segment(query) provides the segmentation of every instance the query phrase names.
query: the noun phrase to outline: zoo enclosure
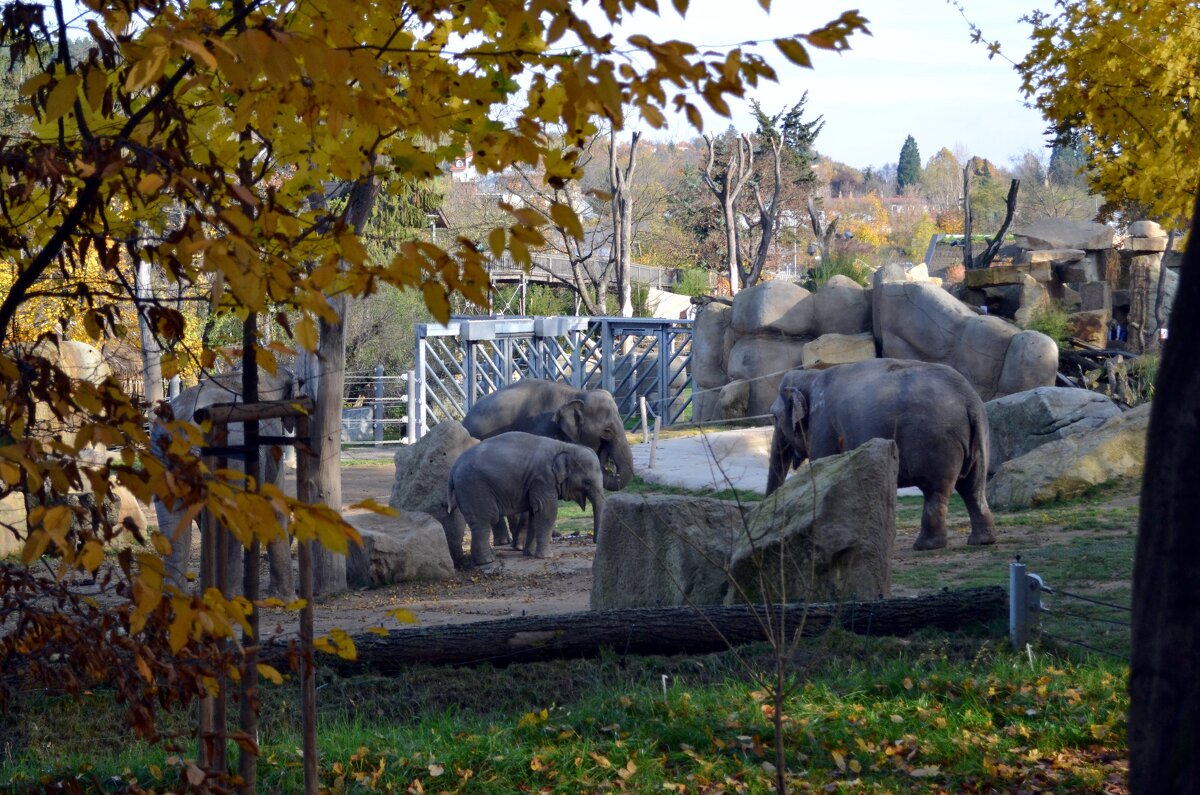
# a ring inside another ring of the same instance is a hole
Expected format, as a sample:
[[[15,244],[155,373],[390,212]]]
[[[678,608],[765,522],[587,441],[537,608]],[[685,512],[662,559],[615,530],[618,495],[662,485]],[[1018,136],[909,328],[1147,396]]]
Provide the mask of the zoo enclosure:
[[[541,378],[569,383],[578,388],[602,388],[612,393],[628,427],[640,416],[639,403],[641,397],[665,426],[689,419],[692,399],[691,359],[692,321],[651,318],[593,317],[458,318],[447,324],[419,324],[416,329],[416,367],[409,381],[409,441],[423,436],[434,424],[447,419],[461,420],[479,398],[523,378]]]

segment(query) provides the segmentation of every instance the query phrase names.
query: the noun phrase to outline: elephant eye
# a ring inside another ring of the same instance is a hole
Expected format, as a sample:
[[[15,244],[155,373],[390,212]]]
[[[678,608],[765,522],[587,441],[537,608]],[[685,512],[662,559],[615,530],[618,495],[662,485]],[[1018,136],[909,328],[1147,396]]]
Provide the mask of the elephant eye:
[[[613,430],[610,428],[605,428],[601,433],[601,438],[606,439],[611,439],[613,436]]]

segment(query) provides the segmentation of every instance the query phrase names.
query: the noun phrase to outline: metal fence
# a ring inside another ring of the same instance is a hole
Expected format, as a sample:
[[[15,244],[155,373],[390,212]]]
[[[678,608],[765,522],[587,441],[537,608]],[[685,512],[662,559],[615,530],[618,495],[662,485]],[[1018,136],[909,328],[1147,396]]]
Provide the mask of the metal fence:
[[[1010,564],[1010,594],[1009,627],[1012,646],[1015,651],[1024,650],[1033,639],[1039,638],[1120,659],[1128,659],[1127,650],[1131,625],[1131,606],[1072,592],[1047,584],[1040,575],[1027,572],[1025,565],[1018,560]],[[1057,627],[1047,628],[1047,619],[1069,619],[1075,636],[1061,635]],[[1077,637],[1082,630],[1084,637]]]
[[[460,318],[445,324],[418,324],[416,362],[410,388],[413,421],[409,425],[409,438],[420,438],[436,423],[448,419],[460,420],[480,397],[522,378],[541,378],[566,382],[580,388],[603,388],[612,393],[630,428],[638,421],[640,399],[644,398],[650,410],[667,425],[690,418],[692,383],[690,369],[692,321],[650,318],[590,317],[508,317],[500,318]]]

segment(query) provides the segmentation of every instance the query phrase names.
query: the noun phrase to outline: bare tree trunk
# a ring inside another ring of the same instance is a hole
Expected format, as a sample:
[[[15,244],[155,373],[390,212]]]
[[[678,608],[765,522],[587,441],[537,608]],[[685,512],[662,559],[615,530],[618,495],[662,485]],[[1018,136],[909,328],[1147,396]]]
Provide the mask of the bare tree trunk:
[[[971,270],[974,266],[973,258],[972,233],[972,222],[969,197],[969,163],[963,167],[963,194],[964,230],[964,248],[963,261],[965,270]]]
[[[1200,199],[1193,210],[1193,226],[1160,367],[1147,440],[1146,463],[1142,487],[1133,586],[1133,622],[1129,720],[1130,788],[1134,793],[1169,793],[1200,792],[1200,754],[1196,753],[1200,729],[1200,619],[1200,534],[1196,532],[1196,518],[1200,513],[1200,444],[1200,331],[1200,251]]]
[[[981,269],[989,267],[1002,246],[1004,237],[1007,232],[1015,213],[1020,182],[1018,179],[1012,179],[1006,202],[1006,216],[997,234],[991,241],[976,266]]]
[[[780,136],[768,138],[773,158],[773,167],[774,185],[769,203],[764,203],[757,185],[754,192],[756,204],[759,212],[761,233],[751,267],[740,273],[742,286],[749,287],[758,283],[777,233],[779,218],[779,202],[781,191],[781,154],[783,142]]]
[[[620,304],[620,316],[627,317],[633,316],[631,274],[632,216],[630,189],[636,168],[636,151],[642,133],[633,131],[626,167],[622,169],[617,162],[617,151],[616,128],[610,129],[609,167],[609,179],[612,203],[613,230],[612,255]]]
[[[345,358],[344,326],[348,303],[343,295],[334,295],[327,298],[338,319],[332,323],[322,317],[319,322],[320,337],[316,355],[306,354],[301,358],[300,371],[306,392],[314,398],[316,405],[310,426],[311,442],[315,463],[311,470],[314,480],[308,488],[313,499],[340,512],[342,505],[340,470],[341,419],[344,390]],[[313,559],[315,592],[320,595],[344,591],[347,587],[345,558],[320,545],[315,545]],[[374,177],[368,177],[355,184],[350,193],[344,218],[357,234],[362,233],[380,187]]]
[[[823,263],[831,256],[833,242],[840,216],[836,216],[826,223],[822,222],[818,213],[811,192],[807,198],[807,208],[811,225]]]
[[[736,295],[739,289],[739,264],[738,233],[736,219],[736,208],[737,200],[752,174],[753,166],[753,148],[748,135],[743,134],[734,141],[735,151],[730,153],[723,175],[714,175],[715,145],[712,135],[704,135],[708,148],[708,158],[703,177],[706,185],[717,199],[721,207],[726,236],[726,268],[729,275],[731,294]]]
[[[361,673],[368,668],[384,674],[396,674],[415,664],[466,665],[485,662],[495,665],[596,656],[606,647],[624,654],[693,654],[723,651],[734,645],[768,640],[771,629],[785,626],[801,628],[804,636],[818,635],[834,625],[855,633],[874,636],[905,635],[926,627],[955,631],[965,626],[997,620],[1007,613],[1007,594],[998,585],[967,589],[945,590],[912,598],[893,598],[845,604],[788,604],[678,607],[613,610],[543,616],[526,616],[456,625],[420,627],[394,632],[386,638],[364,634],[353,637],[358,652],[355,660],[328,659],[329,666],[344,673]]]
[[[143,395],[146,405],[151,409],[164,398],[163,391],[161,361],[161,347],[146,313],[149,304],[153,298],[153,283],[150,263],[140,259],[136,264],[135,279],[135,290],[138,306],[138,316],[141,339]]]

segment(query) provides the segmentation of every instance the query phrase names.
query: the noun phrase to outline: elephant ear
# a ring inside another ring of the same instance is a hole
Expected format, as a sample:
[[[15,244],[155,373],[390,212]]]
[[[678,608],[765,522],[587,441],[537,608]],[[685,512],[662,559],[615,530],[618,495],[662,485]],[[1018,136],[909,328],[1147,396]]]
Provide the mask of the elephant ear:
[[[569,478],[572,464],[571,457],[571,453],[567,450],[562,450],[554,455],[552,462],[552,469],[554,481],[561,491],[561,487]]]
[[[790,421],[796,440],[805,438],[808,426],[808,403],[805,395],[800,389],[792,389],[789,396],[790,410]]]
[[[585,409],[583,401],[578,397],[567,402],[557,410],[555,417],[556,425],[568,440],[575,442],[579,441],[583,423],[583,413]]]

